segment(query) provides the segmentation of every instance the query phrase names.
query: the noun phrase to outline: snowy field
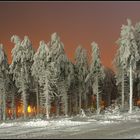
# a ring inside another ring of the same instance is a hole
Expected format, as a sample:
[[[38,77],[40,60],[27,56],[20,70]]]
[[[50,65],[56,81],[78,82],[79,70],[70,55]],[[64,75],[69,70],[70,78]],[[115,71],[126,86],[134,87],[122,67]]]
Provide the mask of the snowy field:
[[[87,116],[81,117],[83,116],[67,117],[47,120],[39,119],[33,119],[26,121],[15,121],[11,122],[11,121],[3,123],[0,124],[0,139],[6,139],[35,138],[39,139],[43,138],[48,139],[59,138],[63,139],[64,138],[81,138],[79,139],[90,138],[92,139],[97,138],[127,138],[133,138],[135,139],[140,138],[140,111],[136,111],[131,114],[125,113],[107,113],[103,115],[97,115]]]

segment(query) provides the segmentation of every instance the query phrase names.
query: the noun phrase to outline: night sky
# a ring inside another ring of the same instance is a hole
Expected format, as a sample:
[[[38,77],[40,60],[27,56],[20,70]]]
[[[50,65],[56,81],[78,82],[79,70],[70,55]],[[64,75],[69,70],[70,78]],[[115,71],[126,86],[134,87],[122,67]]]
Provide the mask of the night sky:
[[[80,44],[86,49],[90,57],[91,47],[91,43],[94,41],[99,44],[101,59],[103,64],[108,67],[112,68],[112,62],[117,49],[116,40],[119,38],[121,26],[122,24],[126,24],[126,19],[129,18],[132,20],[133,26],[135,23],[140,21],[140,2],[93,2],[47,2],[0,2],[0,42],[5,46],[5,50],[8,57],[9,63],[11,63],[11,51],[14,46],[10,41],[11,36],[15,34],[19,36],[22,40],[25,34],[27,35],[31,41],[36,51],[39,45],[39,41],[43,40],[47,43],[50,39],[52,33],[56,32],[60,35],[61,40],[64,44],[66,53],[70,60],[74,61],[74,54],[76,47]]]

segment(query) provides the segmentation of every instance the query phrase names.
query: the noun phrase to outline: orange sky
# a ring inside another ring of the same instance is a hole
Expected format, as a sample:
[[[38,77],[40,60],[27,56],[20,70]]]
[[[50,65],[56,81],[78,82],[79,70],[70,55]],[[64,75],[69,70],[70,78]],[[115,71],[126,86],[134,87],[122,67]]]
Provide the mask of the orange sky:
[[[39,45],[39,41],[44,40],[46,41],[46,44],[50,39],[50,37],[53,32],[57,32],[60,36],[61,40],[64,44],[66,53],[70,60],[74,61],[74,54],[76,47],[80,44],[87,49],[89,56],[90,56],[91,47],[90,44],[94,41],[98,43],[99,45],[102,63],[106,66],[112,68],[112,61],[116,52],[117,44],[116,46],[115,41],[119,38],[120,30],[122,24],[126,24],[127,17],[131,19],[134,24],[140,20],[140,2],[79,2],[42,2],[0,2],[0,43],[4,44],[7,56],[10,64],[11,60],[11,51],[14,46],[10,41],[11,36],[15,34],[19,36],[23,40],[24,35],[28,35],[32,43],[34,48],[37,49]]]

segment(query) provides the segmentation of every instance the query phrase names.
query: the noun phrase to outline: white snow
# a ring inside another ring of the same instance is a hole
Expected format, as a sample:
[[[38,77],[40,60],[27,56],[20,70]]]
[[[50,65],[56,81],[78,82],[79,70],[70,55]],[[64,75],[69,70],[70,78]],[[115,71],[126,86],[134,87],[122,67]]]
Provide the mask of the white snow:
[[[101,123],[112,123],[116,121],[130,121],[137,120],[137,122],[140,118],[140,109],[139,111],[135,111],[131,114],[127,112],[123,113],[116,113],[108,114],[108,113],[97,115],[86,116],[80,115],[82,116],[78,115],[73,117],[60,118],[54,119],[52,118],[47,120],[39,119],[33,119],[25,121],[21,121],[13,122],[12,121],[8,122],[4,122],[0,124],[0,128],[5,127],[16,126],[18,125],[24,127],[54,127],[71,126],[81,125],[90,123],[95,122],[100,124]]]
[[[9,127],[14,125],[16,123],[2,123],[1,125],[0,123],[0,128],[5,127],[3,128]]]
[[[90,122],[88,122],[72,121],[67,119],[53,120],[49,121],[49,120],[33,119],[35,120],[31,120],[26,122],[20,122],[8,123],[4,123],[0,124],[0,128],[5,127],[16,126],[18,125],[22,127],[47,127],[56,128],[64,126],[75,126],[84,124],[88,124]]]
[[[50,136],[60,136],[61,138],[60,134],[63,136],[67,136],[68,133],[70,135],[68,136],[72,136],[79,135],[85,133],[91,133],[95,131],[101,130],[106,128],[111,130],[110,125],[114,130],[116,126],[117,131],[117,132],[112,130],[110,136],[116,135],[119,133],[125,133],[125,136],[122,137],[129,137],[130,135],[131,134],[126,135],[126,133],[130,131],[135,129],[137,130],[137,134],[139,132],[137,128],[139,128],[140,118],[140,110],[138,111],[134,110],[132,114],[130,114],[127,112],[123,113],[119,112],[110,114],[108,113],[98,115],[94,114],[95,115],[85,116],[79,115],[71,117],[51,118],[47,120],[48,119],[33,119],[25,121],[19,121],[19,120],[12,122],[10,119],[9,122],[5,122],[0,124],[0,138],[34,138],[32,137],[44,138]],[[124,129],[120,127],[124,124],[127,126],[128,123],[128,128]],[[140,135],[134,135],[132,131],[132,138],[138,138],[139,136]],[[100,133],[102,133],[106,134],[104,131]],[[133,125],[134,126],[130,127],[132,123]],[[118,129],[117,129],[119,126],[120,130]],[[137,126],[134,125],[137,124]]]
[[[101,124],[105,124],[116,123],[113,121],[109,121],[105,120],[107,121],[102,121],[98,122]]]

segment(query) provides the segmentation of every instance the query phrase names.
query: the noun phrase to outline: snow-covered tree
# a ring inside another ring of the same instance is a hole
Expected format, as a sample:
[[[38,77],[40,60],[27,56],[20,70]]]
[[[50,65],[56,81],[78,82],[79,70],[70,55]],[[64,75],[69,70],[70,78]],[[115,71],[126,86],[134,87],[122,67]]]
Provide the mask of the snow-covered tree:
[[[116,75],[116,83],[117,87],[121,82],[121,106],[122,110],[124,110],[125,96],[125,77],[126,69],[123,64],[120,60],[121,60],[121,58],[122,52],[120,47],[117,51],[114,61],[115,67],[117,68]]]
[[[43,101],[42,96],[40,96],[39,91],[43,90],[42,91],[41,95],[42,95],[44,86],[45,84],[45,78],[46,80],[45,74],[47,67],[47,61],[49,50],[48,46],[46,45],[44,41],[40,41],[40,43],[39,48],[38,48],[36,53],[35,54],[33,60],[34,60],[31,70],[32,68],[32,74],[34,78],[35,82],[36,95],[37,109],[37,115],[39,112],[39,99],[40,101],[40,105],[41,105]]]
[[[103,91],[102,100],[103,98],[106,102],[108,106],[111,105],[111,100],[114,99],[115,100],[117,96],[117,88],[116,83],[115,74],[112,69],[106,67],[104,68],[105,76],[105,77],[103,81]]]
[[[138,47],[138,52],[140,56],[140,22],[138,22],[137,24],[136,22],[135,28],[135,32],[134,33],[136,42]],[[135,75],[136,73],[136,77],[137,81],[136,79],[137,83],[137,88],[139,98],[140,96],[140,59],[138,62],[137,60]]]
[[[139,22],[137,23],[136,23],[134,31],[134,34],[137,45],[138,49],[137,47],[139,55],[140,53],[140,22]],[[139,61],[140,61],[140,60],[139,59]]]
[[[121,30],[120,37],[118,41],[118,45],[120,46],[120,57],[121,55],[120,59],[121,67],[123,64],[123,68],[125,69],[129,69],[130,86],[130,93],[129,106],[130,104],[129,112],[132,113],[132,108],[133,102],[132,104],[133,94],[133,70],[137,69],[136,68],[136,63],[139,59],[138,48],[135,38],[134,33],[134,27],[133,27],[130,19],[127,19],[127,25],[122,25]]]
[[[6,54],[5,53],[3,48],[3,44],[0,44],[0,119],[1,119],[5,120],[6,118],[6,102],[8,89],[9,79],[9,67]]]
[[[44,98],[45,96],[45,100],[46,116],[48,120],[50,118],[50,114],[51,100],[53,97],[57,96],[56,89],[55,91],[57,84],[56,85],[57,80],[56,69],[55,64],[54,62],[50,62],[47,67],[47,68],[45,72],[45,83],[43,91],[44,91],[43,94]]]
[[[50,61],[50,55],[49,48],[44,41],[40,41],[40,45],[37,51],[34,56],[34,62],[32,66],[32,74],[38,83],[41,90],[40,97],[41,100],[40,101],[41,106],[44,106],[46,110],[46,116],[48,120],[50,116],[51,100],[53,97],[57,96],[56,89],[56,84],[57,78],[55,72],[56,74],[56,71],[55,62]],[[39,109],[39,102],[37,98],[37,105]],[[36,92],[38,98],[38,92]]]
[[[49,49],[50,47],[50,52],[49,56],[50,56],[49,58],[51,62],[55,62],[56,70],[57,68],[56,72],[58,92],[59,96],[61,96],[63,104],[64,104],[64,113],[67,117],[68,113],[68,92],[67,77],[68,77],[67,70],[66,70],[68,65],[68,61],[69,62],[64,50],[64,46],[60,39],[60,38],[57,33],[53,33],[51,37],[51,41],[48,43]]]
[[[99,114],[100,110],[100,100],[99,93],[100,95],[101,91],[99,91],[99,83],[103,78],[104,80],[105,75],[103,66],[102,65],[100,60],[100,56],[99,51],[98,44],[94,42],[91,43],[92,51],[92,61],[90,67],[90,71],[85,80],[86,83],[90,78],[92,84],[93,94],[96,94],[96,98],[97,114]]]
[[[31,66],[33,62],[34,51],[32,47],[32,45],[28,37],[26,36],[24,36],[24,40],[21,42],[20,38],[16,35],[13,35],[11,38],[11,43],[12,41],[15,45],[15,46],[12,50],[12,55],[13,59],[11,64],[10,67],[10,73],[13,74],[13,79],[15,82],[17,88],[19,89],[18,92],[21,93],[22,103],[23,101],[24,114],[24,118],[28,117],[27,116],[27,99],[28,95],[27,91],[29,90],[32,83],[31,82]]]
[[[17,93],[17,89],[15,84],[12,79],[13,79],[12,74],[9,74],[9,78],[8,89],[7,87],[8,91],[7,98],[8,99],[8,103],[10,103],[9,106],[10,104],[11,112],[11,118],[14,119],[16,118],[16,98],[18,97]]]
[[[68,101],[69,105],[69,113],[71,116],[72,112],[72,102],[74,101],[73,98],[74,98],[73,94],[74,94],[76,90],[75,89],[76,85],[75,87],[75,77],[74,64],[73,63],[69,61],[68,65],[67,66],[67,75],[68,75],[67,79],[68,93],[68,97],[69,101],[68,99],[69,103]],[[76,105],[77,100],[75,103]]]
[[[85,50],[81,45],[77,47],[75,54],[75,63],[76,61],[75,65],[77,72],[78,81],[79,97],[79,112],[80,114],[81,110],[82,97],[85,97],[83,98],[84,100],[85,105],[87,108],[87,97],[86,88],[87,90],[86,86],[85,79],[88,73],[88,63],[86,50]]]

